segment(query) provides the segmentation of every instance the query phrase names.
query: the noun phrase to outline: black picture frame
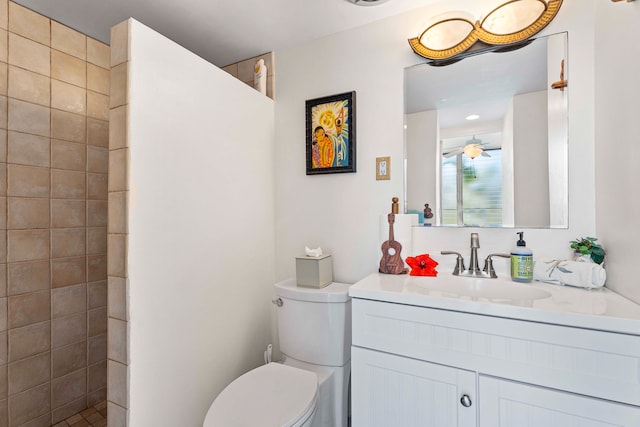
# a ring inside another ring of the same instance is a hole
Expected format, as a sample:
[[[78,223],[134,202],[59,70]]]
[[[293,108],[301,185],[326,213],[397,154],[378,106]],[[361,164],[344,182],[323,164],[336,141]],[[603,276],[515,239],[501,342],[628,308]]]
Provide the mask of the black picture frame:
[[[343,93],[305,101],[306,125],[306,175],[356,172],[356,126],[355,113],[356,91]]]

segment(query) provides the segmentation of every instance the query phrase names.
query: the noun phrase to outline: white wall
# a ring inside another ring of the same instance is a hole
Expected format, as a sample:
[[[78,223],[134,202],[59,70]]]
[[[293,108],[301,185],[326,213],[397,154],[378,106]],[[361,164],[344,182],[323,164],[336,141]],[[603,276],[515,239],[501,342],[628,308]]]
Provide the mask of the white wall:
[[[271,294],[274,281],[274,196],[273,185],[274,109],[273,102],[224,72],[134,20],[130,34],[130,198],[129,209],[130,373],[129,426],[196,426],[202,423],[208,407],[220,390],[236,377],[262,362],[262,351],[270,340]]]
[[[638,272],[640,232],[640,191],[637,186],[640,181],[640,168],[638,162],[640,158],[640,59],[637,54],[640,37],[640,1],[629,3],[596,2],[596,124],[596,157],[597,227],[599,239],[607,251],[608,286],[640,304],[640,287],[638,283]]]
[[[424,211],[425,203],[429,203],[434,215],[430,222],[435,223],[440,221],[437,207],[439,203],[436,192],[438,187],[436,178],[440,173],[438,163],[439,157],[434,154],[438,152],[438,110],[431,110],[406,115],[405,120],[406,149],[407,182],[415,183],[407,189],[406,198],[406,206],[408,210]]]
[[[470,10],[479,17],[489,2],[473,0],[450,0],[422,8],[349,31],[317,40],[300,47],[277,53],[278,85],[276,108],[276,209],[276,275],[278,279],[294,275],[294,256],[300,253],[306,244],[322,246],[334,254],[334,278],[341,281],[354,282],[376,270],[381,254],[378,242],[378,215],[389,212],[392,197],[403,195],[402,163],[403,153],[403,68],[423,62],[409,47],[407,39],[419,35],[430,17],[450,10]],[[579,166],[570,167],[570,207],[569,230],[528,229],[524,236],[535,255],[570,257],[569,241],[578,236],[595,234],[594,149],[594,21],[593,0],[565,0],[556,18],[541,34],[569,31],[568,71],[570,116],[570,164]],[[318,176],[305,176],[304,125],[304,100],[351,90],[356,91],[358,173]],[[515,229],[489,229],[422,227],[414,230],[413,253],[429,253],[441,262],[439,272],[450,274],[454,260],[439,255],[440,250],[457,250],[468,254],[470,232],[480,231],[481,255],[511,250],[516,241]],[[393,167],[390,181],[375,181],[375,157],[390,155]],[[495,262],[498,272],[507,271],[507,264]]]

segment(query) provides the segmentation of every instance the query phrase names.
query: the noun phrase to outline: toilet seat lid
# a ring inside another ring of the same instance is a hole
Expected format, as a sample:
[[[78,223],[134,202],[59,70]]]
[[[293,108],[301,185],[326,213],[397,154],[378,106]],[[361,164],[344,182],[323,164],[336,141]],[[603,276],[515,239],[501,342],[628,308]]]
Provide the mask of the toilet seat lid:
[[[206,416],[203,427],[219,427],[280,426],[287,427],[299,425],[304,421],[314,412],[316,404],[318,391],[318,381],[315,373],[297,368],[277,363],[269,363],[246,373],[235,380],[223,390],[213,402]]]

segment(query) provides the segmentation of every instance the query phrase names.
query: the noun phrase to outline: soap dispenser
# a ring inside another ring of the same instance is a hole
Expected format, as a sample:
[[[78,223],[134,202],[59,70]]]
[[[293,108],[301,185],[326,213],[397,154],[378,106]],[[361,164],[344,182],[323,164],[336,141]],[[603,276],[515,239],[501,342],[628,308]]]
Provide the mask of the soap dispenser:
[[[514,249],[511,252],[511,277],[513,281],[520,282],[531,282],[533,278],[533,260],[532,251],[526,247],[526,243],[523,239],[524,232],[518,232],[519,238]]]

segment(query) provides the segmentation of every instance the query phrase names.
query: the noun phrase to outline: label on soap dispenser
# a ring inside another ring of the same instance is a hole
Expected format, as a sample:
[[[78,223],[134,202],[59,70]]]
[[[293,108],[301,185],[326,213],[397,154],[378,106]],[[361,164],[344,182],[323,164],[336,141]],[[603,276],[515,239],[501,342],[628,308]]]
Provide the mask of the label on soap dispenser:
[[[511,272],[513,280],[524,281],[531,281],[533,278],[533,255],[511,255]]]

